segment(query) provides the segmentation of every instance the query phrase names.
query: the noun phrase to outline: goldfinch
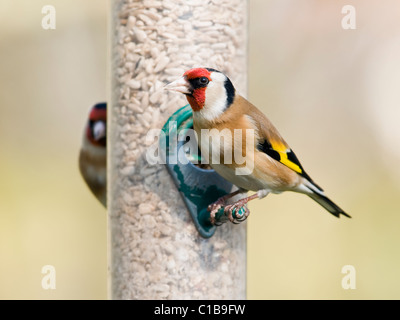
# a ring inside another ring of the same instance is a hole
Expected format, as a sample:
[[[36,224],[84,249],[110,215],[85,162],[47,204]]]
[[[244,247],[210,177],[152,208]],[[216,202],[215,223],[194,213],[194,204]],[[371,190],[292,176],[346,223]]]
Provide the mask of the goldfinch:
[[[228,77],[219,71],[209,68],[195,68],[186,71],[180,79],[166,85],[165,89],[179,92],[185,95],[193,111],[193,125],[202,155],[216,172],[239,188],[239,190],[219,199],[208,207],[211,222],[215,224],[215,214],[223,207],[230,221],[237,223],[242,221],[233,217],[234,211],[244,207],[246,218],[249,214],[246,204],[251,200],[264,197],[270,193],[280,193],[286,191],[293,191],[307,195],[317,202],[336,217],[342,216],[351,217],[326,196],[324,192],[310,177],[304,170],[295,154],[270,121],[263,113],[248,101],[237,93],[232,83]],[[226,201],[236,195],[249,191],[256,191],[253,195],[245,197],[231,204]],[[241,171],[237,169],[246,169],[242,160],[238,161],[236,155],[237,151],[246,158],[246,162],[254,164],[248,171]],[[213,137],[224,141],[223,145],[216,143]],[[239,150],[235,150],[235,145],[239,145]]]
[[[106,177],[106,158],[107,154],[106,143],[106,134],[107,118],[106,103],[98,103],[91,108],[87,122],[84,131],[81,149],[79,156],[79,168],[82,176],[89,188],[99,201],[106,207],[106,196],[107,192]]]

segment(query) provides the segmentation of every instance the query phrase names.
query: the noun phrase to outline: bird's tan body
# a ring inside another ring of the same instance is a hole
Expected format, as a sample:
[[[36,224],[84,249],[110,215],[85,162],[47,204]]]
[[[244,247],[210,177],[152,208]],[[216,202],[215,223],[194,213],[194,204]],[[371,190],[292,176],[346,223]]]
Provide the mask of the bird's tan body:
[[[92,144],[84,137],[79,157],[79,168],[82,175],[87,184],[92,192],[100,201],[106,207],[107,190],[106,185],[106,147],[96,146]]]
[[[232,182],[239,187],[247,190],[258,191],[263,189],[269,192],[279,193],[280,192],[295,189],[300,184],[302,177],[292,170],[284,165],[276,161],[257,149],[258,142],[264,138],[270,140],[283,141],[281,136],[266,116],[253,105],[240,95],[236,94],[234,102],[231,105],[220,117],[212,121],[207,120],[194,112],[193,118],[194,122],[194,128],[197,134],[202,155],[207,159],[213,169],[226,179]],[[235,139],[241,139],[241,143],[236,142],[236,146],[242,146],[240,153],[246,159],[246,163],[238,164],[234,152]],[[254,164],[252,174],[237,175],[236,168],[244,166],[249,163]],[[217,157],[219,154],[220,163],[215,163],[212,158],[214,153]],[[224,155],[227,149],[231,154],[227,162]],[[203,140],[206,138],[210,138],[211,144]],[[209,135],[204,134],[209,131]],[[238,128],[240,131],[238,135]]]

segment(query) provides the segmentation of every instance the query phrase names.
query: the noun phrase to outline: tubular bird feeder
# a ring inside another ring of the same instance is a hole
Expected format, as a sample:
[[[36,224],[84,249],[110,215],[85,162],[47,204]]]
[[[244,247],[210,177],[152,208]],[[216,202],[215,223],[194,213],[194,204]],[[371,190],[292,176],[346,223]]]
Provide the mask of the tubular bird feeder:
[[[142,1],[122,0],[112,0],[111,4],[110,43],[110,71],[111,79],[108,114],[109,123],[108,166],[109,267],[109,290],[111,299],[246,299],[246,222],[236,226],[227,222],[220,227],[209,226],[202,215],[208,204],[215,200],[217,190],[227,193],[232,186],[216,177],[211,169],[200,169],[191,164],[182,173],[188,186],[200,193],[183,193],[172,166],[149,161],[150,151],[161,143],[156,138],[173,115],[187,104],[183,96],[162,90],[164,85],[182,75],[185,70],[195,67],[210,67],[220,70],[228,75],[242,95],[247,94],[247,0],[146,0]]]

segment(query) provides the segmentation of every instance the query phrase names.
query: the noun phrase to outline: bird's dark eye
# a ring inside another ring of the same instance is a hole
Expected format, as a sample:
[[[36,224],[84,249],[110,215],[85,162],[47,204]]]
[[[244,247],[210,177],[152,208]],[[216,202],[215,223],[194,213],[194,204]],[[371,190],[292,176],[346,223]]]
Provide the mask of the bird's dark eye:
[[[203,86],[208,84],[209,83],[209,79],[206,77],[200,77],[198,80],[199,84]]]

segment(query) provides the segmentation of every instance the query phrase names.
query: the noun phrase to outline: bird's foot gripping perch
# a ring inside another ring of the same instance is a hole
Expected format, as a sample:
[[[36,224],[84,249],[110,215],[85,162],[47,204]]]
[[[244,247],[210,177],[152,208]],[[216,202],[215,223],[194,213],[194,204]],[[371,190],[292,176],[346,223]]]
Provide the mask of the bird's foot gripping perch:
[[[250,212],[247,207],[247,205],[242,206],[226,205],[228,206],[223,206],[218,209],[215,214],[210,214],[210,220],[213,225],[218,226],[219,226],[229,221],[230,221],[235,224],[238,224],[246,220],[250,213]]]
[[[210,221],[212,225],[216,225],[218,226],[226,222],[226,218],[221,220],[225,220],[222,222],[219,221],[225,213],[225,209],[224,207],[226,204],[228,199],[229,199],[235,196],[240,193],[241,193],[241,190],[238,190],[234,192],[221,197],[216,201],[208,206],[207,210],[210,212]],[[231,213],[231,217],[229,220],[233,222],[231,219],[233,219]]]
[[[231,204],[226,204],[226,201],[230,198],[244,191],[240,191],[239,189],[238,191],[220,198],[215,202],[208,206],[208,211],[210,211],[210,220],[213,225],[219,226],[228,221],[228,220],[235,224],[240,223],[247,219],[250,213],[249,209],[247,207],[247,202],[258,197],[257,194],[239,200]]]
[[[216,201],[208,206],[207,210],[210,212],[210,221],[212,225],[221,225],[222,223],[220,224],[216,223],[216,217],[218,212],[224,213],[224,206],[226,203],[226,201],[232,196],[229,194],[220,198]],[[221,212],[221,207],[223,210]]]
[[[233,204],[228,205],[224,207],[224,213],[232,223],[237,224],[238,224],[246,220],[250,213],[249,209],[247,207],[247,202],[240,200],[239,201]]]

